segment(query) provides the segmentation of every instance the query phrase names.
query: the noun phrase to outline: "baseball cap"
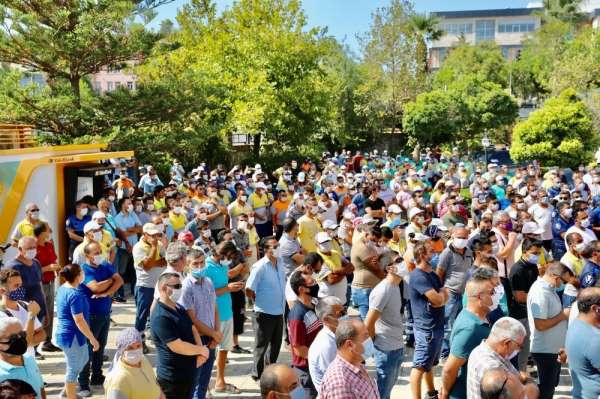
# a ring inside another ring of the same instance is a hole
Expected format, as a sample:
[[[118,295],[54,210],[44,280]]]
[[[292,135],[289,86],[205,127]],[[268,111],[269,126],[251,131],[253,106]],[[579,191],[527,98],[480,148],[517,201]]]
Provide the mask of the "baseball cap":
[[[416,207],[409,209],[409,220],[412,220],[414,216],[420,214],[425,212],[421,209]]]
[[[323,222],[323,228],[326,230],[332,230],[337,228],[338,226],[338,224],[328,219]]]
[[[522,228],[522,234],[532,234],[539,235],[543,233],[544,229],[542,228],[535,222],[530,221],[525,223]]]
[[[84,226],[83,232],[86,233],[90,231],[95,230],[102,228],[98,223],[94,221],[87,222]]]
[[[391,213],[397,214],[401,214],[402,213],[402,209],[397,205],[395,204],[393,204],[389,206],[388,211]]]
[[[448,229],[440,218],[433,218],[431,221],[430,225],[432,225],[443,231],[447,231]]]
[[[154,223],[145,223],[143,227],[143,233],[145,233],[151,235],[160,234],[161,232]]]
[[[267,189],[266,185],[262,182],[257,182],[255,186],[255,190],[260,189],[262,189],[267,190]]]
[[[106,217],[105,213],[101,211],[96,211],[92,216],[92,220],[95,221],[99,219],[105,219]]]
[[[316,239],[317,243],[321,244],[327,242],[327,241],[331,241],[331,237],[325,232],[319,232],[318,234],[317,232]]]

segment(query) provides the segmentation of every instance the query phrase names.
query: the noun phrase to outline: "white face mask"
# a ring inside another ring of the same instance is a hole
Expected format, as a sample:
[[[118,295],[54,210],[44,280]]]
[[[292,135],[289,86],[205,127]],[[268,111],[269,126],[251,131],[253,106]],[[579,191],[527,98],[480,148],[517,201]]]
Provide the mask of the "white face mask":
[[[492,296],[492,304],[490,308],[490,312],[498,308],[500,301],[504,294],[504,286],[500,285],[496,287],[495,286],[494,293]]]
[[[114,195],[110,195],[109,197],[108,195],[108,200],[112,202],[115,200],[115,196]]]
[[[129,204],[127,207],[127,211],[129,212],[133,212],[134,208],[133,204]]]
[[[83,208],[80,210],[80,214],[83,216],[87,215],[88,211],[89,211],[88,208]]]
[[[138,348],[140,349],[128,350],[124,351],[122,355],[122,358],[126,363],[134,365],[138,364],[141,362],[143,354],[142,348]]]
[[[238,222],[238,229],[242,231],[246,231],[248,226],[248,222],[246,221],[242,221]]]
[[[137,205],[135,208],[135,209],[137,213],[141,213],[143,210],[143,206],[141,205]]]
[[[247,197],[246,195],[242,195],[241,197],[240,195],[240,199],[242,202],[246,202],[247,201]]]
[[[104,257],[100,254],[99,255],[95,255],[93,258],[93,263],[96,265],[100,265],[104,261]]]
[[[97,231],[95,232],[94,233],[94,241],[99,242],[102,240],[103,236],[102,232]]]
[[[35,212],[31,212],[31,215],[30,213],[32,219],[38,220],[40,215],[39,211],[33,211]]]
[[[25,258],[30,260],[34,259],[37,255],[37,250],[35,249],[31,249],[26,251],[25,250],[24,256]]]
[[[250,217],[248,220],[248,222],[250,225],[254,225],[255,219],[254,217]]]
[[[580,253],[585,249],[586,245],[584,242],[582,242],[580,243],[575,246],[575,250]]]
[[[458,249],[463,249],[467,246],[468,242],[468,240],[466,239],[458,238],[454,238],[452,242],[453,246]]]
[[[164,233],[164,224],[160,223],[161,224],[156,224],[156,226],[157,230],[161,232],[162,233]]]
[[[202,236],[205,238],[210,238],[211,236],[212,235],[210,230],[205,230],[202,232]]]
[[[332,244],[331,241],[327,241],[319,244],[319,249],[324,252],[330,252],[332,248]]]
[[[588,220],[587,218],[581,221],[581,226],[584,228],[588,228],[590,224],[589,218]]]
[[[178,213],[176,214],[180,214],[182,212],[182,208],[179,206],[173,208],[173,212]]]

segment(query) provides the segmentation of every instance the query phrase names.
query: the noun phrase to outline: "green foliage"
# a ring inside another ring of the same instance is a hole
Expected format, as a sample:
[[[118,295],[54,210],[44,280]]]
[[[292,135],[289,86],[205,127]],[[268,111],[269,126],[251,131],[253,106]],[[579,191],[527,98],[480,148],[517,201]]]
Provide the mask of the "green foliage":
[[[451,49],[434,78],[434,87],[439,88],[443,88],[455,82],[466,78],[470,79],[474,77],[481,82],[490,82],[495,83],[506,89],[508,85],[508,66],[502,54],[500,47],[491,41],[486,41],[473,45],[468,44],[464,41],[457,46]]]
[[[513,123],[517,116],[518,108],[516,101],[497,84],[490,82],[480,82],[478,76],[472,76],[449,85],[446,89],[438,89],[419,95],[415,102],[408,103],[404,111],[403,128],[410,138],[410,142],[414,144],[418,143],[432,145],[461,142],[470,147],[472,140],[479,138],[485,130],[500,129]]]
[[[586,163],[591,159],[599,143],[597,135],[592,132],[592,121],[584,105],[577,97],[573,89],[564,90],[558,97],[547,100],[541,109],[531,113],[528,119],[516,125],[513,132],[513,141],[510,151],[512,158],[517,161],[529,161],[537,159],[547,166],[573,167],[582,163]]]

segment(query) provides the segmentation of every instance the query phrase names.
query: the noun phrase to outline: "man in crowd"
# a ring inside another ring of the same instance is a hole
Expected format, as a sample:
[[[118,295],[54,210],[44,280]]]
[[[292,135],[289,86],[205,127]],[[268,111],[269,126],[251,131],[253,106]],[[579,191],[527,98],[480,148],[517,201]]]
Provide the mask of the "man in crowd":
[[[354,306],[358,308],[361,319],[365,320],[369,307],[369,296],[372,290],[381,280],[385,276],[385,272],[379,267],[379,257],[375,247],[381,236],[380,228],[374,227],[372,228],[365,228],[365,232],[363,236],[353,243],[351,251],[351,262],[355,269],[351,289],[352,293],[351,298]]]
[[[368,374],[363,362],[371,355],[368,351],[373,350],[372,342],[367,329],[363,322],[356,319],[339,321],[335,335],[337,350],[337,356],[330,365],[323,378],[319,395],[320,399],[357,398],[379,398],[377,385]]]
[[[502,399],[523,398],[527,398],[525,388],[515,375],[501,368],[496,368],[492,369],[488,369],[483,375],[480,386],[481,399]]]
[[[12,235],[12,242],[13,246],[17,246],[18,242],[22,237],[27,236],[34,237],[34,225],[40,222],[40,210],[38,206],[34,203],[30,203],[25,206],[25,218],[19,222],[16,226],[14,231]]]
[[[265,256],[252,266],[251,272],[246,284],[246,295],[254,301],[255,320],[254,318],[255,336],[254,360],[252,371],[252,377],[256,382],[261,378],[265,363],[265,356],[268,350],[268,358],[270,363],[275,363],[279,355],[283,334],[283,317],[285,306],[285,272],[276,255],[279,245],[275,237],[266,237],[261,240]]]
[[[278,399],[282,397],[288,397],[292,399],[300,398],[304,397],[300,382],[293,369],[284,364],[270,364],[264,371],[260,380],[260,387],[261,399]]]

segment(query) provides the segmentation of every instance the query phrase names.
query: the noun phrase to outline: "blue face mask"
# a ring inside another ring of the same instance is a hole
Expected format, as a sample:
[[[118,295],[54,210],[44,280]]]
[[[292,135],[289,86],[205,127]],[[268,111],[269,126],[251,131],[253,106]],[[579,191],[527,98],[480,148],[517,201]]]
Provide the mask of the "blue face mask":
[[[192,270],[191,274],[193,278],[198,279],[205,278],[206,276],[206,268],[202,268],[204,269],[196,269]]]
[[[364,351],[362,355],[362,356],[365,361],[370,358],[374,357],[375,351],[374,343],[370,337],[368,339],[363,342],[363,345]]]
[[[431,265],[434,270],[436,269],[439,262],[440,254],[438,253],[434,253],[436,254],[433,254],[430,260],[430,263]]]
[[[26,292],[24,287],[20,287],[8,293],[8,295],[9,299],[13,301],[21,301],[25,300],[25,298]]]
[[[564,282],[561,281],[561,283],[559,287],[555,287],[555,292],[559,293],[564,291],[565,287],[565,286]]]
[[[540,256],[536,254],[531,254],[533,255],[529,255],[528,259],[528,263],[529,262],[536,265],[540,262],[539,261]]]
[[[296,388],[288,393],[290,399],[302,399],[306,396],[303,395],[305,395],[303,387],[300,385],[299,384]]]

